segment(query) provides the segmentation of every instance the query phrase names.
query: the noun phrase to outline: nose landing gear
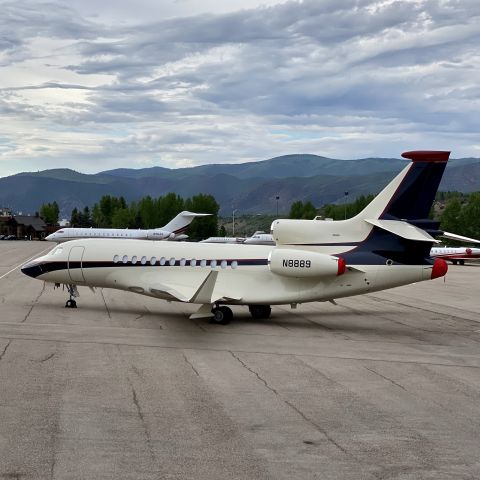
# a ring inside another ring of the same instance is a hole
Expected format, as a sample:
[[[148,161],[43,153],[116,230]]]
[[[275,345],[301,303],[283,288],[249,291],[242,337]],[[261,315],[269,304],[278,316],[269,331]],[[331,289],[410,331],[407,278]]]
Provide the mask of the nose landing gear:
[[[76,285],[75,285],[70,284],[66,285],[67,290],[70,296],[69,300],[66,301],[65,308],[77,308],[77,304],[75,300],[76,297],[79,297],[79,294]]]

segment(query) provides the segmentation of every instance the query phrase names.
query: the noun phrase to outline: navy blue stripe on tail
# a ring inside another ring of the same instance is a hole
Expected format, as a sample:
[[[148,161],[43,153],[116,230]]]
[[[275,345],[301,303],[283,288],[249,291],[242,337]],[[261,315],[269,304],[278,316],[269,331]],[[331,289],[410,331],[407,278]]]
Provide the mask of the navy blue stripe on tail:
[[[402,157],[411,159],[413,162],[410,169],[380,217],[380,219],[387,219],[414,220],[427,219],[431,208],[449,157],[450,152],[436,151],[415,151],[402,153]]]

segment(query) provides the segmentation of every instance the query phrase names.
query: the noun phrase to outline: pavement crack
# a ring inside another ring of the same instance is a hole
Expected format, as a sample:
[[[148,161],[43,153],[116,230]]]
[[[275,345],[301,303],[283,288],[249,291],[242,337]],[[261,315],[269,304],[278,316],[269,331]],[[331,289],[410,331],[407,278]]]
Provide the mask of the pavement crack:
[[[348,451],[334,440],[328,433],[328,432],[310,418],[290,401],[283,398],[277,390],[268,384],[266,380],[259,375],[256,371],[251,368],[236,355],[230,350],[230,354],[246,369],[253,374],[264,384],[266,388],[272,392],[284,403],[292,409],[308,423],[318,431],[323,434],[326,439],[333,445],[345,454],[350,455]]]
[[[255,371],[246,364],[236,355],[231,351],[230,350],[230,354],[246,369],[257,377],[257,379],[263,383],[267,389],[271,391],[276,395],[282,400],[277,390],[272,387]]]
[[[56,354],[56,352],[52,352],[43,358],[39,360],[38,359],[38,363],[43,363],[49,360],[55,356]]]
[[[283,400],[285,404],[286,404],[295,411],[308,423],[324,435],[327,440],[333,445],[345,454],[350,455],[348,451],[332,438],[325,429],[311,419],[303,412],[291,402],[287,400]]]
[[[1,361],[6,353],[6,352],[12,341],[13,340],[9,340],[8,342],[1,353],[0,354],[0,361]]]
[[[147,445],[153,462],[155,459],[155,457],[152,446],[152,441],[148,426],[138,399],[136,391],[133,385],[131,384],[133,402],[135,406],[137,413],[138,418],[139,418],[141,423],[147,440]]]
[[[407,392],[408,392],[408,390],[400,384],[396,382],[390,378],[383,375],[373,369],[370,368],[365,366],[364,368],[369,371],[382,378],[386,380],[392,384],[398,387]]]
[[[199,373],[194,366],[188,359],[185,354],[186,353],[183,353],[183,357],[185,361],[191,368],[197,376],[200,376]]]
[[[52,456],[50,468],[50,479],[53,480],[54,478],[54,474],[56,463],[56,458],[55,451],[54,451]]]
[[[44,282],[41,290],[31,305],[29,310],[23,319],[23,320],[20,321],[20,323],[25,323],[28,318],[33,310],[34,307],[44,292],[45,291],[46,283]]]
[[[107,304],[106,301],[103,291],[103,289],[100,289],[100,291],[106,310],[107,314],[110,320],[112,318]]]

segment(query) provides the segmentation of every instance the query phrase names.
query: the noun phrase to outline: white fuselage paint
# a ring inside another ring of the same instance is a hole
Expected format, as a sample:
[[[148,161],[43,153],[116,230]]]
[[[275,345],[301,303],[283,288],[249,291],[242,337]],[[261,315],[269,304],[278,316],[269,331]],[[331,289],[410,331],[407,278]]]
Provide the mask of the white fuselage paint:
[[[79,239],[95,238],[112,239],[129,239],[146,240],[150,238],[153,240],[152,235],[156,236],[158,240],[163,240],[169,237],[173,233],[165,231],[152,229],[148,230],[140,229],[136,230],[132,229],[113,229],[91,228],[63,228],[45,238],[48,240],[59,243]]]
[[[480,260],[480,248],[456,247],[433,247],[430,252],[431,258],[441,258],[447,260]]]
[[[64,268],[44,273],[36,277],[48,282],[72,284],[126,290],[168,300],[179,300],[165,292],[166,285],[176,291],[185,292],[186,299],[206,279],[211,271],[218,272],[211,303],[218,301],[225,304],[283,304],[330,300],[385,289],[431,278],[432,266],[422,265],[356,265],[341,275],[322,278],[294,278],[272,273],[266,262],[272,249],[281,247],[250,245],[211,244],[141,241],[131,241],[85,239],[64,243],[48,254],[35,260],[37,265],[48,267],[53,262],[58,265],[64,264]],[[67,264],[73,248],[78,261],[79,247],[83,247],[82,269],[69,269]],[[190,303],[206,303],[191,298]],[[170,259],[175,259],[175,266],[169,266]],[[196,266],[189,265],[192,259],[196,260]],[[151,258],[155,258],[155,265],[150,265]],[[158,264],[163,257],[166,265]],[[264,263],[254,266],[255,261]],[[216,264],[211,266],[212,259]],[[87,265],[98,265],[92,268]],[[145,256],[145,264],[141,263]]]

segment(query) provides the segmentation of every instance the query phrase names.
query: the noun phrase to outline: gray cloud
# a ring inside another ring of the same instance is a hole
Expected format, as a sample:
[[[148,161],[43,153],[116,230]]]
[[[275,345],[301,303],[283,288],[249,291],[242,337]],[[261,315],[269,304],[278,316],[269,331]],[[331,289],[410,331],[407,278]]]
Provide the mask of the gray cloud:
[[[290,1],[276,5],[224,13],[210,13],[131,24],[116,25],[86,17],[60,2],[3,2],[0,23],[0,64],[9,75],[0,84],[0,112],[26,130],[33,121],[48,137],[56,129],[76,132],[84,138],[90,130],[99,136],[96,149],[75,156],[67,144],[64,151],[57,144],[48,154],[85,163],[90,156],[127,165],[158,161],[167,166],[209,162],[250,160],[299,151],[343,157],[371,155],[399,155],[399,150],[450,143],[462,155],[478,155],[478,93],[480,57],[477,51],[480,4],[476,1],[392,1],[358,0]],[[9,140],[0,151],[0,173],[9,159],[27,160],[16,130],[0,126],[0,136]],[[42,162],[45,145],[35,146],[31,144],[32,160]]]

